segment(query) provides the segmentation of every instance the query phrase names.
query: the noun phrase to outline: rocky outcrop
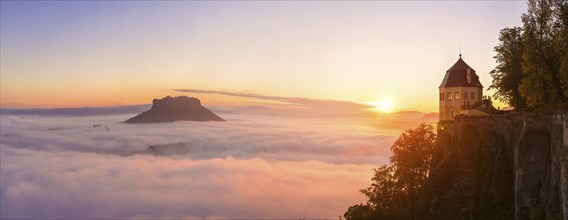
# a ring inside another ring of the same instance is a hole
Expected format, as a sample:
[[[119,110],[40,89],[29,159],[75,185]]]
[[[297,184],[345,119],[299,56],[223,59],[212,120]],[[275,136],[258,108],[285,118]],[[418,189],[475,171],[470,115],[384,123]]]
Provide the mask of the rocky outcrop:
[[[568,219],[568,171],[568,129],[560,115],[536,116],[528,116],[520,114],[507,114],[496,116],[459,117],[455,122],[439,123],[437,140],[433,156],[428,189],[421,201],[420,209],[423,219]]]
[[[155,123],[162,122],[185,121],[225,121],[221,118],[201,105],[200,99],[185,96],[173,97],[168,96],[162,99],[154,99],[151,109],[125,121],[127,123]]]

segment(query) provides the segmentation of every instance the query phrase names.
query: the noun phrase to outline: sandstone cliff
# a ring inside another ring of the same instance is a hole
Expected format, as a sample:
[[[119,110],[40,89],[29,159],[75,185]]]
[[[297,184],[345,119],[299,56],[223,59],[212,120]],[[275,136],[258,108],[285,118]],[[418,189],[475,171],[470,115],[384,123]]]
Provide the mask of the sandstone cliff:
[[[433,157],[428,189],[420,204],[420,211],[425,219],[568,219],[568,127],[561,115],[531,116],[520,114],[507,114],[498,116],[476,117],[460,117],[454,122],[439,124],[437,140]]]
[[[127,123],[153,123],[162,122],[185,121],[225,121],[201,105],[200,99],[185,96],[173,97],[168,96],[162,99],[154,99],[151,109],[125,121]]]

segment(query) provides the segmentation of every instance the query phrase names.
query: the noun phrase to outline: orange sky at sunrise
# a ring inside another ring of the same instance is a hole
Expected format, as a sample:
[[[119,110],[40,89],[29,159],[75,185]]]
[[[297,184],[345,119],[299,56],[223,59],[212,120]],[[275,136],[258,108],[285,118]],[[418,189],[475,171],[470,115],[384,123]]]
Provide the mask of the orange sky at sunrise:
[[[425,112],[438,111],[437,99],[438,87],[447,69],[457,60],[460,46],[465,61],[475,69],[486,89],[491,83],[489,72],[495,65],[493,48],[497,43],[499,29],[520,24],[520,15],[527,9],[523,1],[445,2],[320,2],[280,2],[201,2],[172,1],[168,2],[141,1],[99,2],[2,2],[1,9],[1,71],[0,104],[2,108],[25,107],[68,107],[149,104],[152,99],[166,96],[191,95],[200,98],[205,105],[235,105],[267,102],[263,100],[215,94],[194,94],[177,92],[173,89],[188,89],[247,92],[271,96],[294,97],[350,101],[363,104],[380,103],[391,100],[394,110],[417,110]]]

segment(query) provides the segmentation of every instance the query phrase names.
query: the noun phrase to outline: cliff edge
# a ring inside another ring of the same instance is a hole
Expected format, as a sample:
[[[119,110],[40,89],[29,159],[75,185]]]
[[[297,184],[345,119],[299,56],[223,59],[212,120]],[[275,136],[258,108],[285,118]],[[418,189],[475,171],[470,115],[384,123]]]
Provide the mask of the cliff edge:
[[[440,123],[434,152],[427,191],[420,204],[420,211],[424,219],[568,219],[568,122],[566,122],[566,114],[560,114],[541,116],[510,113],[504,115],[492,116],[458,117],[455,122]]]
[[[125,121],[125,123],[155,123],[162,122],[185,121],[226,121],[201,105],[200,99],[184,96],[172,97],[168,96],[162,99],[154,99],[151,109]]]

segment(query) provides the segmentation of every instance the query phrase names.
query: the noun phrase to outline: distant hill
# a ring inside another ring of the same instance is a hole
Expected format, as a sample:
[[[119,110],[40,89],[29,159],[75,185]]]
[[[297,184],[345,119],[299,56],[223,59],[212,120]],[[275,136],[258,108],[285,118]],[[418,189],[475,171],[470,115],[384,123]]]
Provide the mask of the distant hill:
[[[5,115],[26,115],[49,116],[99,116],[104,115],[127,114],[131,114],[143,111],[151,105],[134,105],[132,106],[125,106],[103,107],[91,107],[69,108],[32,108],[28,109],[12,108],[0,109],[0,114]]]
[[[201,105],[200,99],[184,96],[173,97],[169,96],[162,99],[154,99],[151,109],[140,114],[125,121],[127,123],[157,123],[162,122],[185,121],[226,121]]]
[[[420,118],[422,119],[430,119],[437,118],[439,117],[439,113],[435,112],[430,112],[432,113],[425,114],[425,115]]]
[[[396,111],[398,112],[394,112],[394,114],[405,115],[420,114],[424,114],[424,113],[417,111]]]

